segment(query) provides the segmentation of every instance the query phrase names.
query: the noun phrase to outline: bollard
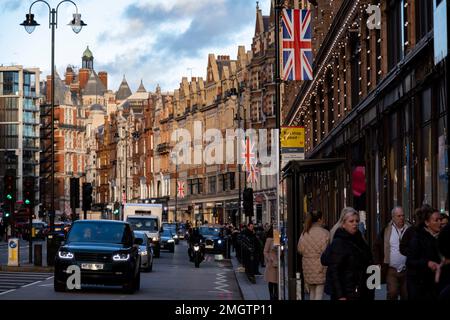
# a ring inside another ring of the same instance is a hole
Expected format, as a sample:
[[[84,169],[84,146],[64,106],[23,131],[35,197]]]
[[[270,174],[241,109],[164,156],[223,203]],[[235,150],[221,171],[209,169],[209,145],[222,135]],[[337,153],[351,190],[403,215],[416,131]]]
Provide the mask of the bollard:
[[[226,242],[227,246],[226,247],[226,257],[224,258],[229,259],[231,258],[231,249],[230,242],[231,238],[232,237],[228,236]]]
[[[42,244],[35,244],[34,247],[34,265],[37,266],[42,266]]]

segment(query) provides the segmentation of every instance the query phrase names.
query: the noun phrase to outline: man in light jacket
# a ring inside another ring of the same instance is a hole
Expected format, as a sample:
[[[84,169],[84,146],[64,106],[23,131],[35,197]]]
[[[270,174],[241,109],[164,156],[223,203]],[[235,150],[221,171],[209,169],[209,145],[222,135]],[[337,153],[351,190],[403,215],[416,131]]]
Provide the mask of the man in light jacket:
[[[400,297],[401,300],[407,300],[406,267],[406,257],[400,253],[400,242],[406,230],[410,227],[409,223],[405,222],[405,216],[402,207],[397,206],[392,209],[391,214],[392,219],[382,230],[375,244],[375,262],[382,266],[382,274],[385,279],[387,287],[387,300],[396,300]]]

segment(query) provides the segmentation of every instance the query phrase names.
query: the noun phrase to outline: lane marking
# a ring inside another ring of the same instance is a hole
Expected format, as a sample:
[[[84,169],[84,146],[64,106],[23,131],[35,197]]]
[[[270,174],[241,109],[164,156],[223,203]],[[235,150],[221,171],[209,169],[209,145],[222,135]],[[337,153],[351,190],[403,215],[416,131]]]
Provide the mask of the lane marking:
[[[25,285],[23,285],[22,288],[28,287],[36,284],[41,282],[42,281],[38,281]]]
[[[14,291],[17,289],[13,289],[0,293],[0,295],[3,295]]]

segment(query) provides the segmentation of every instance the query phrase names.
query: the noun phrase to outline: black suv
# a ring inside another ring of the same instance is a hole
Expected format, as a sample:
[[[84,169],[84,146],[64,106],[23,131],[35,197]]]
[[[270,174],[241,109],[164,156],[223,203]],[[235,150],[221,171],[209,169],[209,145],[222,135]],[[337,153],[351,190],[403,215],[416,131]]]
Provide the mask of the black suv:
[[[79,267],[81,272],[81,284],[120,285],[128,293],[132,293],[140,289],[140,256],[138,251],[139,245],[142,239],[135,238],[130,226],[128,223],[120,221],[100,220],[85,220],[74,222],[68,235],[65,244],[60,247],[55,258],[54,285],[54,291],[66,291],[66,282],[70,274],[66,273],[67,268],[74,265]]]

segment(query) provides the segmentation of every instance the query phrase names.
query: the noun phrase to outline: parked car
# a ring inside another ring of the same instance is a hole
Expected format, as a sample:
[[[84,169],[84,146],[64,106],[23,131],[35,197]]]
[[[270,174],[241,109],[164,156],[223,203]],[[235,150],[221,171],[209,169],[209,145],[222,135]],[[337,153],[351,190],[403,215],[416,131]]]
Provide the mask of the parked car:
[[[133,293],[140,289],[140,263],[141,257],[139,253],[139,246],[143,240],[135,238],[132,230],[129,224],[122,221],[100,220],[81,220],[73,223],[72,227],[67,237],[67,241],[59,249],[55,257],[54,280],[54,290],[59,292],[66,290],[66,282],[70,274],[66,272],[69,266],[79,266],[81,273],[81,285],[91,284],[108,285],[120,285],[126,293]]]
[[[164,230],[164,228],[161,234],[161,249],[169,250],[169,252],[173,253],[175,249],[175,240],[174,242],[172,231],[169,229]]]
[[[208,225],[203,225],[199,227],[199,232],[205,239],[205,248],[206,252],[219,253],[224,253],[226,248],[225,237],[224,238],[225,233],[223,225],[211,224],[206,224]]]
[[[142,239],[142,244],[140,244],[139,249],[139,253],[141,257],[141,269],[142,269],[147,272],[151,272],[152,271],[153,263],[153,249],[151,244],[151,240],[150,240],[145,232],[141,231],[134,231],[135,238]]]

